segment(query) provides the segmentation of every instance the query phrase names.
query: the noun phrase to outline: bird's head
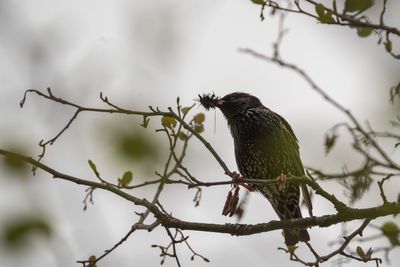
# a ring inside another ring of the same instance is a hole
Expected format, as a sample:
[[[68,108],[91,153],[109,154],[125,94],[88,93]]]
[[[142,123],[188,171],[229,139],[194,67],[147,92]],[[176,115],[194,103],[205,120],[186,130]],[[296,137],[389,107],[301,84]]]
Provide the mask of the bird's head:
[[[235,92],[224,96],[224,97],[220,98],[215,96],[214,94],[210,95],[206,95],[200,96],[200,102],[206,109],[218,107],[224,115],[228,120],[233,119],[244,114],[250,108],[256,108],[262,106],[262,104],[258,98],[247,93]]]

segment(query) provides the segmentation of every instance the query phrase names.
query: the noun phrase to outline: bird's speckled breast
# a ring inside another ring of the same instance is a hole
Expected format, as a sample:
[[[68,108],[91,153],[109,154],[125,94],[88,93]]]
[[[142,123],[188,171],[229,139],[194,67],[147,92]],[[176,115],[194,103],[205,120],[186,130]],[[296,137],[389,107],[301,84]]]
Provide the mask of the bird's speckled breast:
[[[293,169],[293,164],[289,159],[286,151],[283,145],[282,135],[279,133],[281,129],[281,123],[277,117],[270,111],[267,112],[263,109],[248,109],[245,113],[241,114],[240,118],[236,123],[231,125],[231,129],[235,147],[235,157],[240,173],[246,177],[264,179],[274,179],[282,173],[287,175],[291,173]]]

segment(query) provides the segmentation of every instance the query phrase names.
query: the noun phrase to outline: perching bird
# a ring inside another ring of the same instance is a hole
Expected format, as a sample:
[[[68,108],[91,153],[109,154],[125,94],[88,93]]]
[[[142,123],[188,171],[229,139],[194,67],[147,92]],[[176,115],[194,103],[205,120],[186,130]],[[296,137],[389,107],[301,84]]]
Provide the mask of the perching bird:
[[[200,102],[206,109],[218,107],[222,112],[226,119],[234,140],[235,156],[237,165],[240,172],[245,178],[264,179],[274,179],[291,175],[298,176],[304,176],[304,169],[300,158],[298,142],[291,127],[283,117],[264,106],[258,98],[246,93],[235,92],[219,98],[214,95],[206,95],[200,96]],[[300,190],[298,185],[288,182],[284,188],[279,188],[279,184],[261,185],[263,184],[251,184],[251,187],[266,197],[281,220],[298,218],[302,218],[299,203]],[[292,246],[301,241],[306,242],[310,240],[307,230],[303,229],[284,229],[285,242],[287,246]]]

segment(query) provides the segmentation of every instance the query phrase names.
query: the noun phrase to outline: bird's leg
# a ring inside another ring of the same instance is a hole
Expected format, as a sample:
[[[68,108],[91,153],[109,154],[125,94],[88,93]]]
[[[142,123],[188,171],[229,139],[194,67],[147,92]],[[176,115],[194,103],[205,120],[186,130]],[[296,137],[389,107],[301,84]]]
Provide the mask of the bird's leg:
[[[242,176],[238,173],[237,172],[233,172],[232,175],[232,184],[237,185],[243,186],[245,188],[251,192],[254,192],[254,189],[249,185],[241,182],[243,178],[243,176]]]
[[[281,176],[280,174],[276,179],[277,179],[278,189],[279,191],[283,191],[286,187],[286,175],[282,173],[281,172]]]

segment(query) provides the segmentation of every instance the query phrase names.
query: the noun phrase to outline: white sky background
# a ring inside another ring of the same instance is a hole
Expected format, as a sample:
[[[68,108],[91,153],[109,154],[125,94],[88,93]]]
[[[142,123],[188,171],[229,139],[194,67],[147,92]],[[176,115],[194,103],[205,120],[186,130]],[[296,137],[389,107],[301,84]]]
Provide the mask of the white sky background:
[[[359,158],[350,153],[351,149],[343,140],[328,157],[324,156],[323,140],[326,129],[346,118],[317,94],[295,73],[238,52],[244,46],[270,55],[277,33],[277,17],[259,21],[260,8],[249,1],[173,1],[13,1],[1,0],[0,5],[0,115],[1,147],[12,142],[30,147],[33,155],[40,153],[37,142],[54,136],[70,118],[72,110],[30,95],[23,110],[18,107],[24,91],[30,88],[42,90],[50,86],[54,94],[86,106],[103,106],[98,97],[100,90],[116,104],[135,110],[146,110],[149,104],[163,108],[174,105],[177,95],[186,106],[192,104],[198,93],[215,92],[219,97],[234,91],[246,91],[259,97],[265,105],[284,116],[292,125],[300,142],[302,158],[305,165],[338,172],[343,164],[356,168]],[[50,244],[39,241],[32,251],[18,254],[0,250],[0,266],[74,266],[76,260],[86,259],[93,254],[99,255],[119,240],[136,220],[133,211],[139,209],[107,192],[95,191],[95,205],[82,212],[84,187],[58,180],[40,171],[27,185],[18,180],[2,178],[11,174],[0,171],[0,224],[11,214],[24,211],[43,212],[53,221],[56,233]],[[382,46],[377,46],[375,36],[363,40],[346,28],[323,26],[303,16],[289,15],[285,24],[289,31],[280,47],[282,57],[306,70],[325,91],[348,108],[363,122],[368,119],[376,129],[389,129],[388,120],[394,118],[393,109],[388,103],[390,87],[399,82],[399,63],[386,54]],[[105,143],[101,132],[117,123],[131,123],[131,127],[140,127],[134,120],[124,117],[83,113],[69,130],[49,149],[43,162],[63,172],[82,177],[93,177],[86,160],[93,159],[107,177],[118,177],[131,165],[113,161],[110,152],[113,143]],[[190,254],[184,246],[177,247],[183,266],[300,266],[288,260],[288,256],[276,248],[284,243],[279,231],[247,237],[232,237],[228,235],[187,231],[192,247],[212,261],[208,264],[197,258],[190,263]],[[199,208],[193,208],[193,192],[181,187],[169,186],[162,196],[164,206],[179,218],[192,221],[223,223],[236,220],[219,216],[227,194],[227,187],[203,188],[203,199]],[[166,244],[168,239],[164,229],[158,228],[153,233],[136,232],[126,243],[100,262],[98,266],[159,266],[159,251],[150,244]],[[231,137],[222,115],[217,111],[214,132],[214,112],[208,112],[204,135],[232,170],[236,170]],[[225,179],[223,172],[205,149],[193,139],[186,163],[196,177],[208,181]],[[252,194],[243,223],[265,222],[277,218],[267,201],[257,194]],[[338,227],[309,229],[312,244],[322,253],[332,249],[326,243],[340,236],[342,230]],[[391,1],[388,5],[388,23],[399,27],[399,2]],[[314,215],[321,215],[334,212],[330,204],[316,198]],[[357,204],[361,207],[381,203],[374,186],[370,194]],[[397,197],[399,181],[388,182],[389,197]],[[342,188],[332,183],[323,183],[326,188],[342,198]],[[391,253],[392,267],[400,260],[398,250]],[[153,191],[146,189],[132,192],[150,198]],[[168,258],[164,266],[175,266],[174,260]],[[362,263],[352,262],[352,266],[367,266]],[[151,124],[156,127],[159,119],[152,119]],[[387,245],[387,240],[381,240],[377,245]],[[350,224],[349,231],[360,224]],[[195,107],[195,111],[203,111],[202,107]],[[306,252],[304,258],[313,259]],[[298,251],[303,256],[304,247]],[[134,175],[141,176],[133,168]]]

